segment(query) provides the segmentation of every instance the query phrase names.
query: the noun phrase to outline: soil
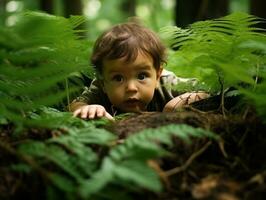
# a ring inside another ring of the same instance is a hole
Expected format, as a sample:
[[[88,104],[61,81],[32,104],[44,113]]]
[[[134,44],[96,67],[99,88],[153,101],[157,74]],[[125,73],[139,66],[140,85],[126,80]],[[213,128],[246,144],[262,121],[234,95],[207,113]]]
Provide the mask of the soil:
[[[167,200],[176,200],[180,199],[191,200],[197,199],[210,200],[260,200],[265,199],[266,193],[266,161],[265,157],[266,147],[266,139],[265,135],[266,125],[252,112],[248,113],[244,118],[240,115],[226,115],[226,118],[221,114],[213,112],[205,112],[190,108],[178,112],[168,113],[144,113],[131,115],[125,118],[105,127],[107,129],[117,134],[121,140],[141,130],[148,128],[154,128],[170,124],[187,124],[196,127],[200,127],[218,133],[221,139],[217,141],[209,139],[192,139],[191,143],[186,143],[177,138],[173,138],[174,145],[166,149],[172,153],[171,156],[155,160],[150,160],[149,165],[155,169],[160,176],[164,185],[165,191],[159,194],[156,194],[146,191],[140,194],[135,194],[138,199]],[[0,199],[17,199],[24,196],[31,200],[35,198],[31,191],[42,191],[43,184],[39,182],[39,178],[31,175],[27,176],[11,172],[7,167],[15,158],[7,144],[20,141],[14,141],[8,136],[8,132],[13,131],[11,126],[1,127],[0,156]],[[48,130],[38,130],[32,129],[28,135],[39,140],[46,138],[52,135]],[[27,187],[26,183],[31,183],[31,188]]]
[[[185,124],[209,130],[219,134],[221,138],[219,141],[213,141],[206,139],[194,139],[188,144],[174,137],[174,146],[169,151],[173,153],[173,156],[157,160],[153,160],[151,166],[155,168],[161,177],[165,187],[165,192],[158,195],[145,196],[143,199],[163,199],[168,200],[183,199],[238,200],[242,199],[249,200],[260,200],[265,199],[266,193],[266,161],[265,157],[266,147],[266,140],[265,133],[266,127],[254,113],[249,113],[244,120],[241,115],[228,115],[225,117],[221,114],[213,112],[204,112],[194,109],[189,109],[181,112],[165,113],[145,113],[138,115],[133,115],[126,119],[120,121],[107,129],[112,130],[118,134],[121,139],[146,128],[154,128],[169,124]]]

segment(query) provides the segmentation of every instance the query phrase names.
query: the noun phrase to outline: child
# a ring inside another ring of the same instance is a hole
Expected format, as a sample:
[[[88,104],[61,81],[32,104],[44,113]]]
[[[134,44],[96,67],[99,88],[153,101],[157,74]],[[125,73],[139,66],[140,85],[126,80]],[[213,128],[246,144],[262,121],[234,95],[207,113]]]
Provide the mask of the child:
[[[96,41],[91,58],[91,62],[96,69],[97,77],[83,93],[71,103],[70,108],[74,115],[84,119],[88,118],[91,119],[105,117],[112,120],[114,115],[125,112],[162,111],[171,111],[179,107],[206,97],[207,93],[188,93],[174,98],[170,88],[177,82],[177,77],[171,72],[163,70],[163,65],[166,61],[166,49],[156,34],[150,30],[137,23],[129,22],[128,23],[118,24],[102,34]]]

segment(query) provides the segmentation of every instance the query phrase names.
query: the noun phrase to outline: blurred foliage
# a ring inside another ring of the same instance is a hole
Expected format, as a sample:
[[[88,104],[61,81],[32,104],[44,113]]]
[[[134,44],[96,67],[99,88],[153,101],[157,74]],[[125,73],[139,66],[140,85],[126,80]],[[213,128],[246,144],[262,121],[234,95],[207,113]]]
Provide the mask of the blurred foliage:
[[[236,12],[243,12],[248,13],[249,11],[249,1],[251,0],[232,0],[230,1],[230,5],[229,9],[231,13]]]
[[[167,25],[174,25],[174,10],[175,0],[137,0],[133,1],[123,0],[82,0],[83,6],[82,12],[87,19],[87,35],[89,40],[95,40],[102,31],[115,24],[122,22],[127,21],[129,17],[135,16],[139,17],[145,24],[156,31],[158,31],[160,27]],[[0,3],[0,13],[3,17],[2,24],[10,25],[14,24],[17,19],[20,15],[17,14],[26,10],[31,10],[40,11],[40,0],[6,0],[7,4],[4,8]],[[61,16],[64,14],[64,0],[57,0],[52,3],[54,13],[53,14]],[[127,8],[131,3],[132,8]],[[73,0],[73,4],[75,3]]]
[[[266,75],[266,37],[265,32],[266,30],[256,27],[259,23],[265,23],[265,20],[245,13],[238,12],[218,19],[202,21],[194,23],[187,29],[183,29],[174,26],[163,28],[161,32],[165,40],[174,51],[172,51],[168,61],[168,68],[173,71],[179,76],[184,77],[194,77],[204,84],[202,89],[216,93],[220,91],[222,95],[225,89],[232,87],[240,90],[248,98],[250,103],[254,105],[259,113],[266,119],[266,104],[264,100],[266,97],[266,83],[265,79]]]
[[[87,42],[81,40],[74,29],[80,24],[84,22],[84,17],[72,17],[68,19],[37,12],[25,12],[19,19],[15,25],[5,28],[0,28],[0,108],[0,114],[17,123],[21,122],[24,118],[28,111],[36,109],[42,105],[55,105],[63,99],[70,96],[70,93],[76,90],[73,85],[68,84],[68,78],[78,76],[78,72],[84,71],[88,74],[92,74],[92,68],[89,68],[88,57],[90,46]]]
[[[158,31],[161,26],[170,25],[174,24],[173,17],[174,19],[174,14],[173,9],[175,4],[174,0],[158,1],[156,0],[135,0],[135,8],[128,13],[127,7],[130,1],[124,0],[118,0],[114,1],[104,0],[101,1],[97,0],[84,0],[84,15],[88,17],[88,26],[89,38],[96,39],[99,34],[106,29],[113,25],[117,23],[125,22],[134,16],[138,17],[149,27],[156,31]]]
[[[156,31],[161,27],[169,25],[174,25],[175,5],[178,4],[178,0],[82,0],[83,5],[83,9],[81,12],[86,16],[88,21],[87,25],[88,33],[88,37],[93,40],[105,29],[114,24],[126,21],[128,17],[137,16],[146,23],[145,24]],[[0,13],[1,19],[0,23],[3,25],[4,23],[13,24],[17,17],[17,14],[26,10],[40,11],[41,0],[7,0],[0,3]],[[229,7],[229,11],[232,12],[240,11],[248,13],[249,11],[249,0],[230,0]],[[64,0],[51,1],[53,8],[53,14],[63,16],[64,14]],[[6,6],[4,6],[4,2],[6,2]],[[73,5],[76,3],[73,0]]]

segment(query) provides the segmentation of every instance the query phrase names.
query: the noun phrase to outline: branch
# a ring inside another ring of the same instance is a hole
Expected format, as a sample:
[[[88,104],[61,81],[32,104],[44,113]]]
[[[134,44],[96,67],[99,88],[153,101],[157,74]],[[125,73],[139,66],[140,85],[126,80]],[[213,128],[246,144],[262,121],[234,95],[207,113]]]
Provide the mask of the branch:
[[[196,152],[193,153],[188,159],[185,163],[184,165],[176,167],[165,172],[166,177],[167,176],[171,176],[175,174],[179,173],[187,169],[195,159],[203,153],[212,143],[212,141],[207,142],[201,149],[200,149]]]

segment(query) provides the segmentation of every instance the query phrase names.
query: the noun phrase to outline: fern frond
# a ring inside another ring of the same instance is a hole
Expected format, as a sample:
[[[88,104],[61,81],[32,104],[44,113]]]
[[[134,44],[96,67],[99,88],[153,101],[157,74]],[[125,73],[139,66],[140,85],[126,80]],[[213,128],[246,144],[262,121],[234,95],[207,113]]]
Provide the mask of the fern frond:
[[[52,171],[49,175],[49,179],[52,181],[55,186],[61,190],[66,192],[66,193],[70,194],[75,192],[74,187],[75,189],[75,183],[67,178],[57,173],[53,172]],[[49,186],[47,186],[48,188],[49,190]],[[59,196],[58,198],[60,198]],[[48,198],[49,200],[49,197]]]
[[[157,144],[150,141],[157,141],[164,144],[171,145],[171,136],[175,136],[185,141],[189,142],[191,137],[210,137],[217,138],[214,134],[206,130],[199,128],[194,128],[190,126],[183,124],[185,125],[170,125],[161,127],[157,129],[146,129],[142,131],[127,138],[123,144],[116,147],[112,149],[110,153],[110,157],[115,160],[122,160],[125,158],[129,158],[133,155],[135,156],[140,154],[134,154],[134,149],[139,149],[145,150],[158,151],[159,155],[163,152],[161,147]],[[144,152],[141,156],[145,159]]]
[[[50,161],[54,163],[74,178],[78,180],[80,180],[82,177],[78,170],[75,167],[74,163],[73,162],[71,166],[71,163],[69,159],[71,159],[63,149],[57,146],[51,146],[53,145],[47,146],[41,142],[31,142],[23,144],[19,148],[19,152],[20,152],[29,156],[33,156],[37,158],[40,158],[45,159],[45,162]]]
[[[69,23],[69,20],[63,17],[51,15],[45,13],[29,11],[28,12],[22,13],[17,24],[12,28],[15,32],[24,37],[25,40],[31,41],[31,44],[52,44],[59,41],[66,41],[71,38],[75,38],[73,28],[71,23]],[[24,43],[26,47],[28,43]]]
[[[209,85],[210,90],[219,90],[219,85],[217,75],[217,73],[223,74],[225,87],[235,86],[242,81],[251,85],[252,81],[254,66],[254,59],[262,59],[251,51],[247,51],[237,45],[249,40],[254,41],[265,41],[266,36],[260,32],[265,30],[255,27],[256,24],[263,21],[263,19],[243,13],[235,13],[219,19],[196,22],[186,29],[181,29],[177,27],[167,27],[162,29],[161,32],[171,46],[179,49],[172,54],[169,60],[168,67],[178,75],[181,76],[195,77]]]
[[[260,99],[262,97],[256,96],[257,89],[254,89],[254,85],[265,85],[265,76],[266,54],[265,48],[266,44],[266,30],[255,26],[259,23],[265,23],[265,19],[254,16],[244,13],[233,13],[233,14],[217,19],[197,22],[192,24],[186,29],[181,29],[177,27],[167,27],[162,29],[161,32],[168,44],[176,50],[172,51],[168,61],[168,65],[169,69],[175,72],[178,76],[185,77],[194,77],[203,83],[200,87],[206,90],[217,94],[221,90],[231,87],[238,88],[250,99],[252,104],[264,105]],[[262,81],[257,82],[258,77],[262,77]],[[261,94],[262,96],[266,91],[264,90]],[[177,85],[177,90],[180,89]],[[257,109],[261,114],[260,109]]]
[[[85,17],[84,16],[80,16],[74,15],[76,16],[71,15],[73,16],[70,16],[69,20],[72,26],[72,29],[75,29],[86,21]],[[79,32],[83,30],[75,30],[75,32]]]
[[[128,137],[123,144],[121,144],[111,149],[109,156],[105,157],[99,170],[95,172],[91,179],[85,181],[81,183],[80,191],[83,197],[87,198],[96,193],[99,192],[109,184],[123,181],[129,183],[134,183],[138,187],[145,188],[155,192],[161,191],[162,187],[158,175],[147,164],[147,160],[162,156],[167,154],[167,151],[162,148],[161,144],[172,145],[172,136],[178,137],[186,142],[190,141],[191,137],[207,137],[217,139],[218,137],[214,134],[206,130],[185,125],[169,125],[155,129],[146,129]],[[100,179],[101,175],[105,177],[105,179]]]
[[[68,127],[69,128],[78,128],[80,131],[84,128],[91,128],[91,129],[95,128],[95,127],[91,121],[86,121],[72,116],[72,113],[60,111],[54,108],[49,107],[45,107],[43,106],[33,111],[28,113],[28,115],[31,120],[27,122],[30,125],[34,127],[34,126],[53,129]]]
[[[97,155],[89,145],[91,144],[95,144],[103,146],[109,146],[117,137],[113,134],[102,129],[97,129],[91,121],[85,122],[82,119],[74,118],[68,113],[64,113],[51,109],[44,108],[45,115],[34,114],[33,116],[34,120],[31,120],[31,125],[34,125],[34,121],[39,121],[43,123],[54,123],[51,128],[63,131],[59,136],[45,140],[41,142],[37,141],[29,140],[18,145],[18,153],[26,156],[38,164],[38,168],[42,169],[50,165],[50,169],[45,169],[49,179],[58,188],[63,191],[69,192],[73,192],[74,184],[78,184],[85,181],[85,180],[93,175],[98,166],[99,158]],[[47,124],[42,126],[47,128]],[[61,181],[66,180],[65,184]]]
[[[67,92],[63,91],[66,78],[69,78],[75,74],[86,69],[92,73],[92,68],[89,68],[88,56],[90,47],[87,42],[80,40],[75,33],[74,28],[84,21],[84,17],[76,16],[69,19],[64,18],[37,12],[27,12],[22,14],[18,23],[11,27],[1,29],[0,34],[0,43],[3,48],[0,52],[0,93],[2,97],[0,103],[2,108],[0,114],[15,122],[24,121],[24,113],[35,109],[42,106],[51,106],[57,104],[65,98]],[[78,90],[72,86],[68,91],[68,95]],[[8,37],[9,42],[5,41]]]

